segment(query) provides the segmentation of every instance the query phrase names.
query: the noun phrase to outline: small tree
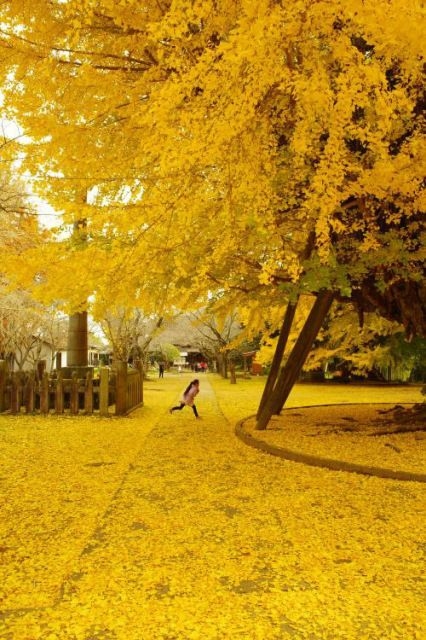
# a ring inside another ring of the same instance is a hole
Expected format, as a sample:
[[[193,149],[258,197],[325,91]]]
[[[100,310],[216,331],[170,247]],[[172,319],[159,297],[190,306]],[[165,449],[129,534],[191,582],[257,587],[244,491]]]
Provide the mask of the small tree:
[[[113,359],[126,362],[131,361],[136,362],[140,362],[145,370],[148,356],[149,346],[152,340],[162,323],[162,318],[154,318],[145,316],[143,312],[139,309],[121,309],[114,312],[106,313],[104,317],[99,320],[99,324],[101,328],[112,347],[113,353]]]
[[[220,308],[216,310],[213,300],[207,308],[199,312],[191,314],[198,338],[197,343],[201,352],[207,355],[217,363],[217,368],[222,377],[227,378],[230,366],[234,367],[233,381],[235,381],[235,366],[234,357],[237,352],[234,346],[234,342],[236,338],[242,331],[241,324],[238,320],[238,314],[235,310],[222,316],[220,312]]]

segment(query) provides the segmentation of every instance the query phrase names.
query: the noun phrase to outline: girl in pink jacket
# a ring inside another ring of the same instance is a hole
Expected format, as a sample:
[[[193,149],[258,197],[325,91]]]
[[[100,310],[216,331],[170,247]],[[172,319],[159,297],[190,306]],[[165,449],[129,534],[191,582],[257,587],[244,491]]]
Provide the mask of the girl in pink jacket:
[[[182,410],[184,406],[191,406],[196,418],[200,418],[199,417],[196,406],[194,402],[195,397],[199,392],[199,380],[195,378],[188,386],[185,390],[178,406],[173,407],[168,411],[172,414],[176,410]]]

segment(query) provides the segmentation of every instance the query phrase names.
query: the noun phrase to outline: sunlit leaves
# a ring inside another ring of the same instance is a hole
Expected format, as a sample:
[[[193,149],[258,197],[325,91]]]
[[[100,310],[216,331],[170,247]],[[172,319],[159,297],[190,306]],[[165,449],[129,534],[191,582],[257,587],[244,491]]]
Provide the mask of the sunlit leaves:
[[[46,263],[44,297],[57,298],[64,271],[74,268],[78,277],[66,303],[72,308],[91,295],[128,305],[147,303],[158,286],[169,305],[197,305],[213,287],[229,293],[229,306],[252,304],[250,298],[286,298],[276,287],[286,280],[296,289],[332,287],[346,297],[366,283],[384,293],[390,281],[420,279],[422,271],[420,232],[424,202],[421,181],[425,162],[421,114],[423,10],[420,4],[394,0],[388,3],[354,2],[277,3],[267,0],[228,2],[119,2],[86,0],[60,3],[41,2],[27,14],[25,2],[2,6],[3,35],[0,44],[8,55],[3,72],[6,111],[18,119],[36,146],[26,156],[25,169],[39,177],[38,187],[70,224],[84,216],[88,221],[88,241],[71,260],[57,259],[56,247],[42,247]],[[313,231],[312,262],[306,263],[302,254]],[[97,187],[97,198],[85,203],[86,190]],[[62,244],[61,252],[77,250]]]

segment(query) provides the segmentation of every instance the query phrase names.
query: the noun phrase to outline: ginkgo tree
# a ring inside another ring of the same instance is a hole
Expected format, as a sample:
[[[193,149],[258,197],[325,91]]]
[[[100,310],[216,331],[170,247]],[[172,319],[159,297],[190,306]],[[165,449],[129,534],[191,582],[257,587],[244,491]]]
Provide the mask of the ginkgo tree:
[[[259,428],[265,428],[271,415],[282,407],[334,299],[355,303],[361,321],[367,310],[404,325],[407,335],[426,335],[425,243],[423,178],[425,171],[423,96],[424,66],[423,28],[424,10],[421,2],[340,0],[289,3],[279,0],[188,0],[178,1],[42,0],[36,4],[14,0],[1,6],[0,48],[5,113],[18,121],[29,139],[23,169],[38,178],[37,186],[70,226],[83,217],[87,222],[83,243],[75,235],[42,243],[43,267],[40,274],[40,248],[32,250],[10,267],[21,281],[39,271],[36,290],[42,298],[60,299],[72,309],[91,298],[102,315],[101,299],[109,304],[149,307],[152,295],[164,294],[165,304],[183,309],[201,305],[213,289],[248,318],[252,332],[279,326],[287,302],[279,346],[259,413]],[[317,298],[284,368],[281,361],[299,295],[307,292]],[[97,191],[90,205],[82,195],[90,190]]]

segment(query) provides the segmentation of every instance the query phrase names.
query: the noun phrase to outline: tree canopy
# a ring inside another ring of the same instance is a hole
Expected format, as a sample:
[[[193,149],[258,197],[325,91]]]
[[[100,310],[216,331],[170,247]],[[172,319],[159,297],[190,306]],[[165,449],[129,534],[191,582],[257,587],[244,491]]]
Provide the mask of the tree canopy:
[[[81,234],[64,234],[12,263],[20,278],[38,271],[37,288],[42,296],[61,300],[75,310],[92,297],[94,310],[134,304],[148,312],[152,306],[194,306],[213,288],[230,308],[239,305],[253,330],[277,324],[284,302],[299,293],[329,290],[342,299],[354,301],[360,314],[375,309],[384,317],[403,324],[408,335],[426,335],[425,245],[423,177],[425,173],[423,83],[424,79],[423,4],[415,0],[286,2],[278,0],[194,1],[84,0],[27,2],[23,0],[1,4],[0,53],[5,116],[18,121],[26,137],[21,149],[23,170],[29,171],[39,192],[63,215],[64,225],[80,226]]]

